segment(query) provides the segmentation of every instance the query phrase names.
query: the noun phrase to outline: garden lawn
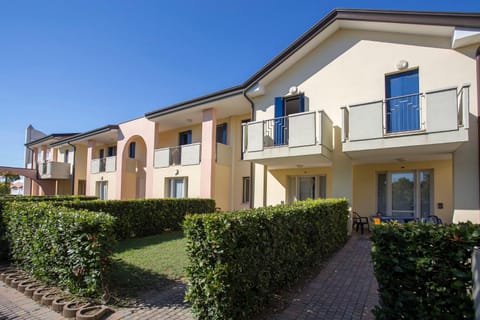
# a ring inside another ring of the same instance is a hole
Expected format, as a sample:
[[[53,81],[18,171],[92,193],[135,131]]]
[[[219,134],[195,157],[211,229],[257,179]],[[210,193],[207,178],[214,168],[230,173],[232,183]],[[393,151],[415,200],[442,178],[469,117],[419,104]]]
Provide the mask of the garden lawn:
[[[140,289],[159,288],[165,287],[177,280],[182,280],[185,275],[185,268],[187,264],[187,258],[185,250],[186,242],[182,232],[180,231],[141,238],[124,240],[118,243],[113,258],[113,266],[108,280],[110,289],[112,294],[120,298],[129,298],[137,296]]]

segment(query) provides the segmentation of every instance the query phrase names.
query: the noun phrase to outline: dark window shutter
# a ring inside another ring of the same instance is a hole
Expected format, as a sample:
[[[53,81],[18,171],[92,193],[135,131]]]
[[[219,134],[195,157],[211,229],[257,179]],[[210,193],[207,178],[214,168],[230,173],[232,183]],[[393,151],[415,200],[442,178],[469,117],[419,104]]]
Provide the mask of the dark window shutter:
[[[284,101],[283,97],[275,97],[275,118],[282,117],[285,115],[284,112]]]

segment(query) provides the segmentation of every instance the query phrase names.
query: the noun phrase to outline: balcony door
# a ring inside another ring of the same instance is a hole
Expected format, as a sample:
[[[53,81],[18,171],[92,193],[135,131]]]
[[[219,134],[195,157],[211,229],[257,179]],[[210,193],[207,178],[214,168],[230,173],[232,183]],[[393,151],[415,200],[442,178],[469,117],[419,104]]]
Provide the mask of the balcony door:
[[[419,82],[418,69],[386,76],[386,127],[387,133],[393,133],[406,131],[419,130],[420,126],[419,90]]]
[[[433,213],[433,170],[420,170],[418,171],[386,172],[377,174],[377,211],[387,216],[406,217],[413,217],[418,218],[427,217]]]
[[[300,112],[304,112],[305,106],[305,98],[303,94],[298,95],[285,97],[275,97],[275,109],[274,132],[274,145],[283,145],[288,144],[288,121],[285,117],[291,114],[299,113]]]

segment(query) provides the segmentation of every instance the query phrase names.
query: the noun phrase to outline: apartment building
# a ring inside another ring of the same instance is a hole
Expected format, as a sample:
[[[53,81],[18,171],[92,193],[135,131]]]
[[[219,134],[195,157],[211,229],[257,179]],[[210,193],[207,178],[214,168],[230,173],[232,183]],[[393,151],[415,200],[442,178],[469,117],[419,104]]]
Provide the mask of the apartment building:
[[[241,85],[150,112],[137,119],[62,138],[52,137],[32,141],[27,145],[44,160],[49,149],[53,162],[69,163],[70,176],[43,176],[55,180],[55,192],[62,192],[70,180],[70,192],[112,199],[179,197],[207,197],[215,199],[218,207],[226,210],[271,205],[318,197],[344,197],[350,200],[352,209],[366,216],[380,212],[386,216],[424,217],[435,214],[447,222],[469,219],[480,222],[479,187],[479,142],[478,119],[480,75],[480,13],[419,12],[341,9],[330,13]]]

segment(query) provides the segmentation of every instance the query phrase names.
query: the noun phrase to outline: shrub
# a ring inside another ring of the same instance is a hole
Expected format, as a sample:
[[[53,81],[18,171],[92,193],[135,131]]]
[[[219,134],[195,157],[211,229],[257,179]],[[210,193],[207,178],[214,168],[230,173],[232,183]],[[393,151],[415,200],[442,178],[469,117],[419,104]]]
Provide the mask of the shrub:
[[[8,196],[1,196],[0,199],[0,261],[8,259],[8,242],[5,238],[5,227],[2,221],[2,215],[4,206],[11,201],[15,201],[19,202],[23,201],[36,202],[41,201],[62,202],[67,200],[70,201],[81,201],[94,200],[99,198],[92,196],[12,196],[6,195]]]
[[[143,199],[141,200],[133,200],[83,201],[67,202],[63,205],[73,208],[80,209],[85,209],[91,211],[99,211],[108,213],[116,217],[115,230],[118,239],[122,239],[160,234],[166,230],[180,230],[186,214],[191,213],[210,213],[215,211],[215,204],[214,200],[208,199]]]
[[[22,268],[40,280],[48,282],[54,282],[60,286],[66,288],[72,292],[88,296],[96,295],[102,292],[103,277],[109,264],[109,257],[112,253],[114,242],[114,218],[107,214],[77,210],[56,206],[52,203],[40,202],[13,201],[8,203],[4,211],[4,219],[6,227],[6,235],[10,245],[12,260]]]
[[[374,228],[372,238],[373,243],[372,252],[375,274],[379,284],[380,304],[374,311],[377,319],[474,319],[473,303],[471,298],[472,282],[471,263],[472,249],[478,242],[480,238],[480,226],[471,224],[448,225],[420,224],[415,223],[403,224],[392,223],[379,225]]]
[[[187,238],[187,254],[189,258],[187,273],[189,284],[186,297],[192,304],[192,311],[200,319],[249,319],[267,303],[271,301],[274,291],[290,285],[310,266],[319,259],[326,257],[345,243],[347,236],[348,204],[346,200],[310,200],[289,206],[285,205],[219,214],[193,215],[187,216],[184,225],[184,231]]]

